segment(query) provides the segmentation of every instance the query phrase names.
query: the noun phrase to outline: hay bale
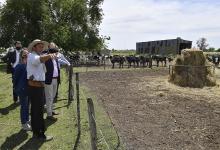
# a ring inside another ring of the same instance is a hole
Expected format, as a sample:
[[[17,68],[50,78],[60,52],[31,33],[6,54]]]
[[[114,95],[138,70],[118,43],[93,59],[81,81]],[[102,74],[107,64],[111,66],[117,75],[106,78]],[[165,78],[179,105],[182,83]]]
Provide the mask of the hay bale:
[[[187,87],[201,88],[205,86],[214,86],[216,85],[216,81],[212,72],[212,71],[211,67],[207,67],[205,66],[210,65],[207,61],[205,55],[204,57],[203,51],[199,50],[191,49],[184,49],[186,50],[182,50],[181,55],[177,57],[174,61],[173,73],[169,76],[169,81],[175,84],[180,86]]]

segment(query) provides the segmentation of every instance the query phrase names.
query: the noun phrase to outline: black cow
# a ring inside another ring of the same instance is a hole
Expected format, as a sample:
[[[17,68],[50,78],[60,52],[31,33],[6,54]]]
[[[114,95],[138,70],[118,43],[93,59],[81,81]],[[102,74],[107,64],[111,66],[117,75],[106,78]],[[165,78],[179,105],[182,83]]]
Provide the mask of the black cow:
[[[128,68],[131,67],[132,62],[134,67],[136,66],[139,67],[140,59],[138,56],[129,55],[131,56],[126,56],[126,59],[128,63]]]
[[[213,65],[214,63],[217,67],[219,64],[220,60],[220,56],[218,55],[213,55],[212,58]]]
[[[112,68],[114,69],[114,67],[115,63],[119,63],[119,68],[123,68],[123,67],[125,60],[124,56],[114,55],[112,56],[110,56],[110,60],[112,64]]]
[[[148,65],[150,68],[151,57],[149,56],[139,56],[140,61],[140,65],[141,63],[143,67],[145,67],[147,63],[147,67]]]
[[[78,65],[79,64],[80,56],[78,53],[73,53],[69,55],[69,58],[71,62],[75,65]]]
[[[88,56],[88,60],[91,61],[95,61],[96,65],[98,65],[99,67],[101,60],[101,56],[97,55],[90,55],[92,56]]]
[[[153,60],[157,62],[157,67],[159,67],[159,62],[161,62],[163,67],[164,66],[166,66],[166,61],[167,57],[159,55],[153,55],[152,57],[152,61]],[[165,65],[163,65],[163,64],[164,64]]]

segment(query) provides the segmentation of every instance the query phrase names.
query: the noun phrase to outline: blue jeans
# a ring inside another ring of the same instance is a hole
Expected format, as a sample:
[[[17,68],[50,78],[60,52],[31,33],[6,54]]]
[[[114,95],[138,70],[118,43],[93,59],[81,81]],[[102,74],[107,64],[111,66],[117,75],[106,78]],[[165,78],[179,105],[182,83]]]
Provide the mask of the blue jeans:
[[[19,95],[20,104],[21,106],[20,111],[20,115],[21,123],[24,124],[28,121],[29,121],[29,104],[28,97],[27,96],[23,96]]]

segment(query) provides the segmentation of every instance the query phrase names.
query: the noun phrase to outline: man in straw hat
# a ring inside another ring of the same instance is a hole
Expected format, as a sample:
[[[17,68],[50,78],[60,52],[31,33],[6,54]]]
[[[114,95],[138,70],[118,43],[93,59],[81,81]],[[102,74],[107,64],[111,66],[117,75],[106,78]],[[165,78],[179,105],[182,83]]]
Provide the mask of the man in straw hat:
[[[46,141],[52,140],[54,138],[51,136],[45,136],[44,131],[45,133],[45,127],[43,115],[43,110],[44,102],[43,104],[44,98],[44,89],[45,73],[46,71],[44,63],[48,60],[50,59],[54,59],[56,58],[56,54],[46,54],[42,55],[42,51],[48,48],[48,44],[46,41],[42,41],[38,39],[36,39],[29,44],[28,48],[30,52],[28,56],[27,63],[27,69],[28,89],[28,96],[31,103],[31,124],[34,138],[42,139]]]

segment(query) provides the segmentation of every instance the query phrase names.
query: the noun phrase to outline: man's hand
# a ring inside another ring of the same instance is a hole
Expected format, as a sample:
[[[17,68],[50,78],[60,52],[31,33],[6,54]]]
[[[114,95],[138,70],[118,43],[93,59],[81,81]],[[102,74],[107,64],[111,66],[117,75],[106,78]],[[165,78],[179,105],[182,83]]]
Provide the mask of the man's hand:
[[[51,59],[56,59],[57,58],[57,54],[55,53],[51,54],[47,54],[49,55]]]

